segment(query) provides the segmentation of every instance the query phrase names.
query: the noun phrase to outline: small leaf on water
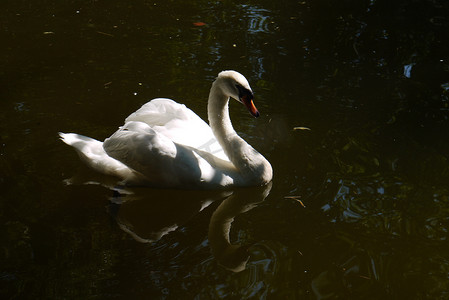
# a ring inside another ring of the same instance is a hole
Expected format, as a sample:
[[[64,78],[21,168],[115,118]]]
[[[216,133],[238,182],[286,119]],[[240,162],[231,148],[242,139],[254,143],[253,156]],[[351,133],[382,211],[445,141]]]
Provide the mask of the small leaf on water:
[[[311,129],[307,127],[304,127],[300,126],[298,127],[294,127],[293,130],[306,130],[311,131]]]
[[[193,25],[196,26],[201,27],[199,26],[204,26],[207,24],[203,22],[194,22]]]
[[[301,196],[286,196],[283,198],[287,199],[291,199],[296,201],[300,203],[302,207],[306,208],[306,207],[302,201],[300,200]]]

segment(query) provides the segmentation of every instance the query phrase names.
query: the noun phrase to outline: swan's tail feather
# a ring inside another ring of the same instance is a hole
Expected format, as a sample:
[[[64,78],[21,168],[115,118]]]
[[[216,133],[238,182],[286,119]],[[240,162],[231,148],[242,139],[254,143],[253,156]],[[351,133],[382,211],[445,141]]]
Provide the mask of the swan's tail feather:
[[[76,147],[75,145],[79,142],[81,141],[90,142],[95,142],[93,141],[100,142],[96,140],[85,136],[73,133],[65,133],[59,132],[60,139],[65,143],[71,146]]]
[[[109,156],[103,148],[103,143],[92,138],[73,133],[64,133],[60,132],[59,135],[61,140],[68,145],[72,146],[76,151],[82,160],[91,168],[103,174],[116,176],[127,181],[142,181],[142,176],[121,162]]]

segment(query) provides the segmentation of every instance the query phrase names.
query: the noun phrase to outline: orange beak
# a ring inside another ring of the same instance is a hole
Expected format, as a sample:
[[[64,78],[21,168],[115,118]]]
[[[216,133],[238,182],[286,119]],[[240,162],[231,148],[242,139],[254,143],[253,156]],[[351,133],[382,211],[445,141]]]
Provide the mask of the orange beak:
[[[241,98],[242,103],[246,106],[249,112],[255,117],[259,117],[260,115],[260,114],[254,104],[252,99],[246,95]]]

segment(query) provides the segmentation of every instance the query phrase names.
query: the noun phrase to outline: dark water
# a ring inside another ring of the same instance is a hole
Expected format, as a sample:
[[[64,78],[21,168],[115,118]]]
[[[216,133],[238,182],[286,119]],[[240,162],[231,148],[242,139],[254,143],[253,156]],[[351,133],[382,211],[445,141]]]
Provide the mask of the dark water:
[[[8,1],[0,3],[0,239],[0,297],[6,299],[85,299],[89,298],[204,299],[448,299],[449,294],[449,2],[441,0],[355,1],[180,1]],[[232,122],[240,134],[271,161],[275,174],[271,189],[242,189],[230,193],[131,189],[133,195],[119,196],[103,185],[64,184],[72,176],[115,185],[113,178],[99,178],[82,165],[74,152],[58,140],[57,131],[76,132],[102,140],[120,126],[127,115],[153,97],[168,97],[184,103],[205,119],[207,94],[214,77],[223,69],[234,69],[244,74],[252,84],[261,118],[253,119],[236,102],[231,105]],[[213,234],[232,222],[230,242],[242,245],[238,261],[225,262],[217,253],[221,241]],[[245,249],[251,256],[241,272],[233,272],[228,265],[245,263]]]

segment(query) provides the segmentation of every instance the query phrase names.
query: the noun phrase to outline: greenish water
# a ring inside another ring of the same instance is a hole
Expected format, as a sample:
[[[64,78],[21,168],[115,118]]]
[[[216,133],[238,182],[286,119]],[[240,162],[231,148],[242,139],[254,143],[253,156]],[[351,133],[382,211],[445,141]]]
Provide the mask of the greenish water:
[[[449,60],[449,5],[447,1],[217,1],[4,1],[0,5],[0,227],[0,297],[6,299],[167,299],[447,299],[449,295]],[[220,70],[233,69],[245,74],[253,88],[261,118],[253,119],[239,104],[231,103],[231,118],[239,134],[269,159],[274,169],[273,185],[267,189],[242,189],[230,193],[158,190],[132,187],[132,195],[117,196],[106,186],[80,183],[89,180],[116,186],[116,180],[99,176],[82,165],[74,151],[58,140],[57,131],[75,132],[102,140],[112,134],[129,114],[154,97],[167,97],[183,103],[206,119],[206,101],[211,82]],[[227,226],[232,221],[230,243],[247,246],[250,257],[243,270],[234,273],[218,255],[214,230]],[[80,180],[67,185],[66,180],[75,176]]]

